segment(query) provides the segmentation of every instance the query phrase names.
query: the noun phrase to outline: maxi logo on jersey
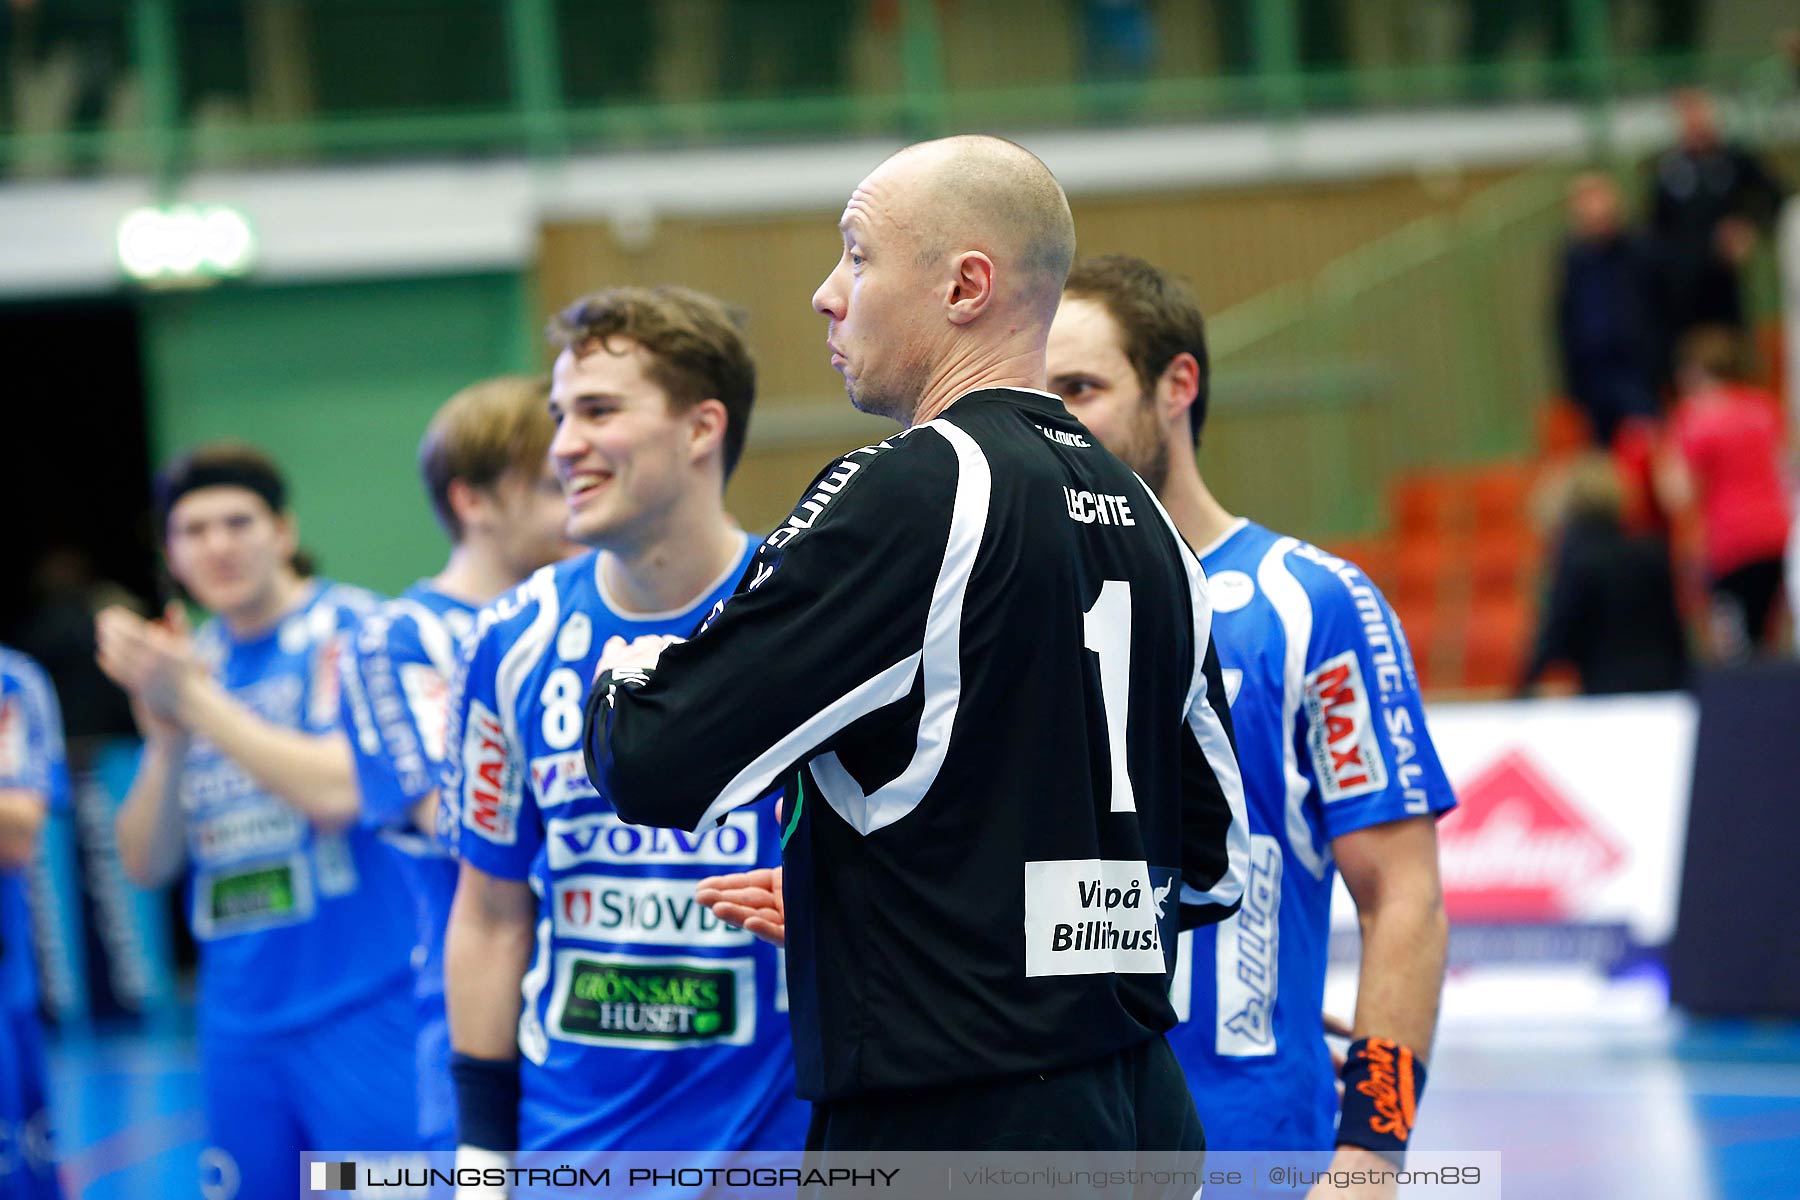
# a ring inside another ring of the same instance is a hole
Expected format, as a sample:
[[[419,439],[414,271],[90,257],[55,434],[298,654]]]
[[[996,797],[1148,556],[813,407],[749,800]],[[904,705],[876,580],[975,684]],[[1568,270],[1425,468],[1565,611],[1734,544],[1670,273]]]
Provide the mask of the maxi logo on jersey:
[[[609,813],[549,821],[546,831],[548,865],[553,870],[565,870],[585,863],[667,865],[686,864],[704,867],[754,867],[758,849],[757,818],[751,813],[735,812],[722,823],[698,832],[634,826]]]
[[[1294,553],[1330,571],[1347,590],[1357,614],[1375,672],[1381,724],[1394,755],[1392,763],[1395,779],[1403,791],[1405,810],[1412,815],[1430,812],[1430,798],[1423,784],[1425,770],[1416,760],[1418,754],[1416,738],[1420,733],[1404,700],[1412,693],[1406,678],[1412,674],[1410,654],[1398,625],[1392,622],[1374,587],[1356,566],[1309,545],[1301,544]],[[1325,792],[1326,801],[1358,793]],[[1328,787],[1326,774],[1319,774],[1322,791]]]
[[[464,734],[463,761],[466,765],[463,792],[463,823],[475,833],[495,843],[510,844],[516,840],[518,815],[522,792],[518,773],[508,754],[505,732],[497,716],[477,700],[470,700]]]
[[[552,897],[554,934],[603,942],[692,947],[732,947],[750,944],[754,935],[724,923],[695,898],[694,880],[579,875],[555,881]]]
[[[1357,655],[1350,650],[1325,661],[1304,679],[1303,700],[1308,718],[1308,741],[1322,798],[1327,803],[1383,790],[1387,784],[1385,762],[1376,741],[1374,725]]]

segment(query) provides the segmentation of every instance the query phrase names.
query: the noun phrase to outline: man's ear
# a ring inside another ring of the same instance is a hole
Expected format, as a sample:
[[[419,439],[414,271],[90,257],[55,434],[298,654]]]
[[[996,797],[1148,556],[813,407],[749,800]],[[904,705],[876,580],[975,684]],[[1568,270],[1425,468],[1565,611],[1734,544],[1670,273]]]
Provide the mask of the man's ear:
[[[492,504],[491,496],[486,490],[473,486],[466,479],[452,478],[449,483],[446,492],[447,501],[459,527],[466,531],[479,525]]]
[[[951,323],[965,324],[974,320],[993,302],[995,285],[995,268],[991,259],[980,251],[964,251],[952,260],[953,273],[947,295],[947,304]]]
[[[689,447],[690,461],[698,461],[706,455],[717,450],[722,454],[722,448],[729,421],[729,415],[723,403],[716,399],[705,399],[693,405],[686,414],[689,425]]]
[[[292,560],[299,551],[299,518],[293,511],[285,509],[276,514],[276,522],[280,536],[283,540],[283,559]]]
[[[1158,381],[1156,396],[1159,417],[1165,424],[1179,419],[1183,420],[1200,393],[1200,367],[1193,353],[1183,352],[1174,357],[1165,368]]]

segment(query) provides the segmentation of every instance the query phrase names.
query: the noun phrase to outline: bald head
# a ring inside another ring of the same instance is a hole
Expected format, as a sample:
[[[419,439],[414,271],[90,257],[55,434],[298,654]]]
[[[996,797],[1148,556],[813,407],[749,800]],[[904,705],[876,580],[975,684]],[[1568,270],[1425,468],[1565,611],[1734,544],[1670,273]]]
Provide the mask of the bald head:
[[[1014,143],[990,137],[964,136],[913,145],[885,160],[853,190],[839,224],[844,253],[813,297],[813,308],[830,319],[827,343],[854,405],[909,425],[939,412],[959,396],[984,387],[1042,387],[1044,347],[1074,252],[1073,222],[1062,189],[1040,160]]]
[[[987,253],[1004,273],[1014,275],[1022,300],[1041,301],[1047,317],[1053,315],[1075,254],[1075,232],[1067,199],[1059,183],[1039,158],[1015,143],[989,135],[963,135],[915,144],[892,155],[870,178],[888,174],[897,185],[896,199],[915,238],[920,260],[935,262],[968,249]]]

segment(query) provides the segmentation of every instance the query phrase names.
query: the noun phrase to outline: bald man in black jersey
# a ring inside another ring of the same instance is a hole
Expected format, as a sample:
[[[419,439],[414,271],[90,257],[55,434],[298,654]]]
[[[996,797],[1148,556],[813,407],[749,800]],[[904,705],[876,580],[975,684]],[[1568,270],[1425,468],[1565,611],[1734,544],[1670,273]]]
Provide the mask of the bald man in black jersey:
[[[1203,574],[1151,493],[1043,387],[1046,342],[1075,245],[1063,190],[1034,155],[1000,138],[956,137],[910,147],[884,162],[853,191],[840,223],[844,252],[812,303],[829,320],[827,346],[856,407],[893,418],[902,430],[827,466],[761,548],[739,591],[692,640],[666,650],[652,672],[630,663],[599,675],[583,738],[592,779],[627,821],[699,830],[777,787],[785,788],[785,925],[798,1091],[816,1104],[808,1145],[823,1150],[1195,1150],[1204,1143],[1191,1098],[1162,1034],[1175,1022],[1167,993],[1178,929],[1221,919],[1239,906],[1249,843]]]

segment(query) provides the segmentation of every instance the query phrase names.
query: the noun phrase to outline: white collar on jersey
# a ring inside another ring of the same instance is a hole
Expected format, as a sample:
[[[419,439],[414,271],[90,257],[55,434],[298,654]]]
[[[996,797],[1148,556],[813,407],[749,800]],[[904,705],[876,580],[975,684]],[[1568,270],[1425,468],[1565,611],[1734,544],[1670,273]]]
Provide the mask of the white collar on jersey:
[[[1247,517],[1240,516],[1234,519],[1230,524],[1227,529],[1204,548],[1197,548],[1195,552],[1196,558],[1203,559],[1220,548],[1244,528],[1249,523]]]
[[[669,611],[646,613],[623,609],[610,593],[601,570],[602,554],[595,554],[592,572],[596,589],[602,602],[615,617],[628,622],[660,622],[673,620],[696,611],[701,603],[741,571],[743,562],[743,549],[739,556],[714,580],[684,606]],[[752,537],[748,532],[740,531],[744,548],[748,548]]]

